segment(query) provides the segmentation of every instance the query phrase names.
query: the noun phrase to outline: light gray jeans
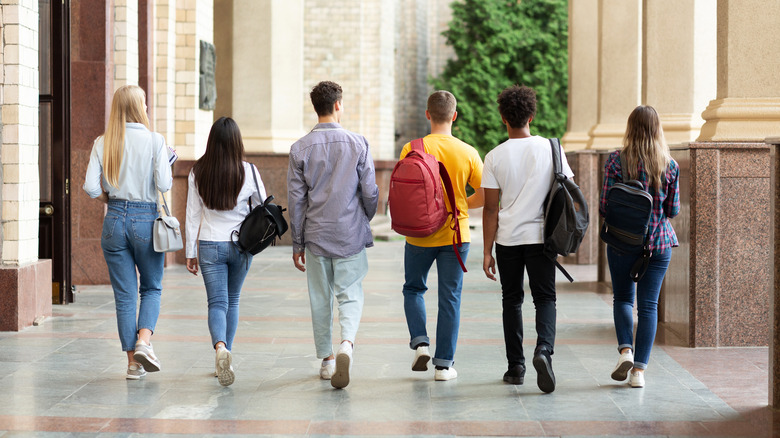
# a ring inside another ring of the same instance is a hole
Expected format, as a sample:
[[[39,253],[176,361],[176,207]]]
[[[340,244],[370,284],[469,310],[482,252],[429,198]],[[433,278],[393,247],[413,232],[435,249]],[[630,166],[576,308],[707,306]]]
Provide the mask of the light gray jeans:
[[[364,299],[362,285],[362,281],[368,272],[368,263],[365,249],[355,255],[345,258],[332,258],[315,255],[307,247],[305,251],[306,261],[306,270],[311,309],[313,329],[317,357],[323,359],[333,354],[332,341],[333,313],[333,301],[334,295],[338,303],[339,315],[339,321],[341,328],[341,341],[348,340],[354,344],[362,313]]]

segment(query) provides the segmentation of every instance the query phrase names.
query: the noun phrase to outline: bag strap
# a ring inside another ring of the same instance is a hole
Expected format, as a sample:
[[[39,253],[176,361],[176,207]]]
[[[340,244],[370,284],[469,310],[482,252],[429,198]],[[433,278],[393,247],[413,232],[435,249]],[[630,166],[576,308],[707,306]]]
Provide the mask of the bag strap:
[[[258,195],[260,194],[259,186],[255,170],[256,170],[254,164],[250,163],[250,170],[252,174]],[[251,199],[251,194],[248,200],[249,206],[250,213],[253,209]],[[264,202],[261,198],[261,203],[258,205],[264,205],[265,201]]]
[[[171,216],[167,203],[167,201],[164,194],[160,191],[158,190],[163,200],[163,206],[166,216]]]
[[[411,147],[410,151],[415,151],[419,153],[425,153],[424,146],[424,142],[422,138],[414,139],[411,143]]]
[[[621,151],[618,151],[618,161],[620,165],[621,171],[621,182],[625,183],[626,181],[626,173],[624,170],[622,155]]]
[[[561,181],[567,179],[566,175],[563,174],[562,165],[562,157],[560,151],[560,143],[558,138],[550,138],[549,140],[551,147],[553,159],[553,175],[556,180]]]

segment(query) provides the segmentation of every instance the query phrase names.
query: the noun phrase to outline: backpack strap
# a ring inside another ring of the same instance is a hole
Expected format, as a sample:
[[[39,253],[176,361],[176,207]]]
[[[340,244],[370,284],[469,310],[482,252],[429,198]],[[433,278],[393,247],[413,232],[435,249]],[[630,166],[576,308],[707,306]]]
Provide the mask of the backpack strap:
[[[624,184],[626,181],[626,173],[624,170],[623,162],[622,159],[622,155],[621,151],[618,151],[618,163],[620,164],[621,174],[621,180]]]
[[[426,152],[425,151],[424,146],[424,142],[422,138],[414,139],[411,143],[411,147],[410,151],[415,151],[421,154]]]
[[[553,166],[553,177],[554,175],[553,185],[557,181],[561,182],[567,179],[567,178],[562,169],[562,158],[559,138],[550,138],[549,141],[551,146]],[[552,260],[557,269],[571,282],[574,282],[573,278],[557,260],[557,254],[553,254]]]

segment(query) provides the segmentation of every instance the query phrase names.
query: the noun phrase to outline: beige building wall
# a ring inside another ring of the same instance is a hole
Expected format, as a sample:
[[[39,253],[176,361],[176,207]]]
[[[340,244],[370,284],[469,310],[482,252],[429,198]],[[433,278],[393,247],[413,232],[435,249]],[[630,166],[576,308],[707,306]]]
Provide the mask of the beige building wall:
[[[655,108],[659,112],[667,143],[674,144],[689,142],[697,139],[703,120],[700,115],[716,91],[716,0],[693,0],[681,2],[676,0],[645,0],[644,7],[643,95],[642,102]]]
[[[138,85],[139,79],[139,67],[138,0],[114,0],[114,91],[124,85]]]
[[[780,70],[780,32],[776,31],[780,18],[780,2],[759,0],[717,0],[717,95],[702,114],[705,123],[697,141],[762,141],[766,138],[780,136],[780,82],[778,74]]]
[[[0,252],[0,265],[24,265],[38,260],[38,217],[40,193],[39,188],[38,152],[39,124],[38,28],[39,22],[37,1],[3,4],[0,10],[0,104],[2,110],[0,117],[0,137],[2,144],[0,151],[0,184],[2,188],[0,211],[2,222],[2,248]]]
[[[569,52],[568,63],[569,67],[567,131],[561,140],[566,151],[586,148],[590,139],[589,130],[597,124],[598,118],[599,49],[599,0],[579,0],[569,2],[569,31],[568,48]]]
[[[176,100],[176,0],[157,0],[154,6],[155,10],[154,31],[154,69],[155,114],[154,130],[163,135],[169,145],[178,149],[175,132]]]

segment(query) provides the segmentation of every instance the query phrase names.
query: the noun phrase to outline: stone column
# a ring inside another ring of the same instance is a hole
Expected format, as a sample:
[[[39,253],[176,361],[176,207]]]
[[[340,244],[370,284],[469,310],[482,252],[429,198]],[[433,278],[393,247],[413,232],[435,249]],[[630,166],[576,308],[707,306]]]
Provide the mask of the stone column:
[[[667,143],[674,144],[691,142],[697,138],[703,121],[700,115],[716,92],[716,0],[694,0],[681,2],[674,0],[646,0],[644,12],[644,35],[643,102],[654,107],[659,112]]]
[[[155,0],[154,37],[154,79],[155,131],[163,135],[169,145],[176,147],[175,128],[176,106],[176,85],[175,78],[176,56],[176,9],[175,0]]]
[[[635,107],[640,104],[641,94],[642,0],[599,0],[599,58],[598,103],[598,122],[590,131],[590,139],[586,147],[600,149],[613,149],[621,146],[628,116]]]
[[[219,0],[217,55],[218,111],[235,119],[240,127],[247,152],[269,152],[286,153],[297,139],[305,133],[302,124],[304,115],[301,100],[308,95],[303,88],[303,0],[294,0],[282,2],[270,0]],[[327,22],[336,29],[338,21]]]
[[[580,0],[569,2],[569,33],[568,46],[569,50],[568,117],[568,124],[567,131],[562,140],[565,149],[569,151],[586,148],[590,139],[589,130],[598,123],[598,112],[599,54],[599,0]]]
[[[780,408],[780,274],[778,270],[780,266],[780,137],[766,139],[766,141],[770,146],[770,166],[771,170],[770,185],[771,212],[770,217],[770,256],[768,262],[768,267],[771,278],[769,289],[770,320],[769,327],[769,364],[768,377],[769,389],[768,393],[769,405],[776,409]]]
[[[774,31],[780,21],[780,2],[757,0],[717,0],[717,95],[702,114],[705,123],[697,141],[763,141],[767,137],[780,135],[780,81],[777,76],[780,71],[780,32]]]
[[[124,85],[138,85],[139,75],[139,64],[138,5],[138,0],[114,0],[114,91]]]
[[[0,7],[0,155],[0,217],[2,224],[0,233],[0,330],[18,330],[32,324],[37,317],[51,315],[51,260],[38,261],[39,176],[38,151],[39,109],[38,46],[38,2],[17,2]]]

